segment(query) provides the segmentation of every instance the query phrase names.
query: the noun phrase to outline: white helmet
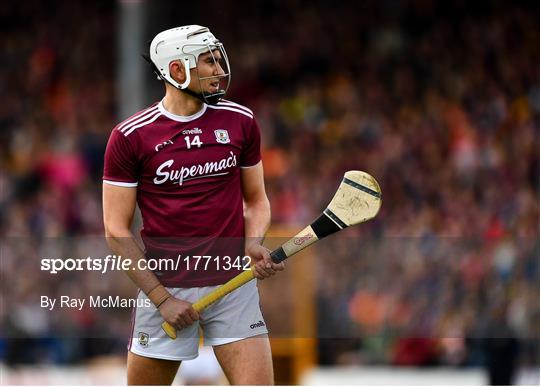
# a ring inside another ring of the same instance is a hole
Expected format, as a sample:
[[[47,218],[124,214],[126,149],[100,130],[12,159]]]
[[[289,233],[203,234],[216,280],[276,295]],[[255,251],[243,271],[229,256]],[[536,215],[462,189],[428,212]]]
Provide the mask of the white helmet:
[[[207,27],[196,25],[189,25],[166,30],[156,35],[150,45],[150,59],[154,66],[158,79],[162,79],[179,89],[199,98],[207,103],[215,104],[224,96],[229,86],[231,76],[229,62],[223,44],[219,42]],[[216,65],[219,64],[225,73],[208,77],[199,78],[199,82],[204,79],[212,78],[225,79],[227,84],[224,89],[220,89],[215,93],[210,93],[204,92],[200,94],[188,89],[191,80],[190,69],[197,68],[197,62],[199,55],[210,52]],[[171,76],[169,70],[169,63],[175,60],[180,60],[184,67],[186,75],[185,81],[181,84],[175,81]],[[216,58],[213,53],[215,50],[219,50],[221,54],[221,58]]]

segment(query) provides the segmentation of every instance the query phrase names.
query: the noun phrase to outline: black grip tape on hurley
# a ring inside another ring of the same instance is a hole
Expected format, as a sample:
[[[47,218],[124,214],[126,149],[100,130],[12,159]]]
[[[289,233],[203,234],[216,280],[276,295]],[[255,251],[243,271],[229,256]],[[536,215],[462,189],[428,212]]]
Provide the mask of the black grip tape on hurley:
[[[321,214],[311,225],[311,227],[315,233],[318,239],[321,239],[325,237],[341,230],[342,229],[325,214]]]
[[[283,261],[288,258],[284,251],[282,247],[279,247],[279,248],[275,250],[270,253],[271,258],[274,263],[279,263]]]

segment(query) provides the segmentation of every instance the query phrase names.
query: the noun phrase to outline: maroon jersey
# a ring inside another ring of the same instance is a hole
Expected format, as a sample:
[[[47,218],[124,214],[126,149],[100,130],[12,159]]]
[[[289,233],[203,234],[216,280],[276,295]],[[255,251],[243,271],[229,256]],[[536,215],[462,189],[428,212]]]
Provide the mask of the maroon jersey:
[[[155,273],[164,285],[170,287],[194,287],[218,285],[227,281],[241,271],[240,265],[231,265],[225,256],[233,261],[244,256],[244,229],[243,206],[240,175],[240,168],[254,166],[260,162],[260,130],[251,110],[241,105],[224,100],[214,106],[204,104],[201,111],[191,116],[177,116],[165,110],[161,102],[155,104],[117,125],[111,133],[105,154],[103,179],[105,183],[125,187],[137,187],[137,202],[141,211],[143,222],[141,234],[146,250],[147,259],[174,259],[176,267],[165,270],[163,265]],[[205,258],[195,270],[195,256],[211,256],[212,262]]]

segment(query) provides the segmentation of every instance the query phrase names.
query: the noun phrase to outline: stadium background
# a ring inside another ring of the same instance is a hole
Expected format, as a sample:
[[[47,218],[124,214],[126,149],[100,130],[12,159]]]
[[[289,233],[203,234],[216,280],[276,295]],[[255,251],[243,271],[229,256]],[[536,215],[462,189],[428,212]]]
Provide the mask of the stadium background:
[[[134,287],[122,278],[76,273],[55,277],[39,271],[39,253],[45,244],[64,244],[83,251],[94,246],[102,233],[101,184],[103,152],[113,124],[160,98],[162,89],[141,57],[147,41],[162,29],[185,24],[207,25],[226,45],[234,77],[228,97],[253,109],[262,128],[267,189],[272,205],[273,235],[286,236],[312,220],[329,200],[346,169],[365,169],[380,181],[385,202],[377,219],[332,238],[290,262],[288,273],[262,286],[264,313],[273,329],[278,381],[288,383],[320,380],[301,378],[299,373],[321,365],[325,371],[350,366],[358,383],[372,370],[445,370],[452,379],[499,363],[516,364],[518,381],[539,384],[540,342],[540,37],[538,5],[528,3],[400,1],[360,2],[301,1],[215,2],[45,2],[5,1],[0,6],[3,57],[0,84],[0,227],[1,245],[0,351],[2,383],[88,382],[88,373],[101,376],[100,383],[115,383],[119,374],[106,378],[110,365],[122,370],[130,311],[114,315],[88,310],[55,315],[42,311],[37,301],[40,293],[133,294]],[[45,370],[59,371],[57,379]]]

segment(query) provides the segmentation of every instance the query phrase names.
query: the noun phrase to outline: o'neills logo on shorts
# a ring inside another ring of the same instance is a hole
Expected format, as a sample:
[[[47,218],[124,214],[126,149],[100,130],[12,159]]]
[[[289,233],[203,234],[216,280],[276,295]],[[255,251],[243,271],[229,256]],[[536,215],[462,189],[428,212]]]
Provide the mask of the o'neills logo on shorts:
[[[302,237],[294,238],[294,241],[293,241],[295,245],[301,245],[305,242],[313,238],[314,235],[313,234],[309,234],[307,235]]]
[[[265,326],[265,323],[264,322],[260,320],[258,323],[251,324],[250,327],[252,329],[253,329]]]
[[[153,180],[154,184],[162,184],[168,181],[177,182],[181,186],[185,181],[212,176],[224,175],[229,173],[228,171],[220,172],[237,165],[236,155],[231,151],[229,157],[217,161],[207,162],[203,164],[197,164],[187,167],[182,166],[179,170],[170,168],[175,161],[171,159],[166,161],[159,166],[156,171],[156,176]]]

